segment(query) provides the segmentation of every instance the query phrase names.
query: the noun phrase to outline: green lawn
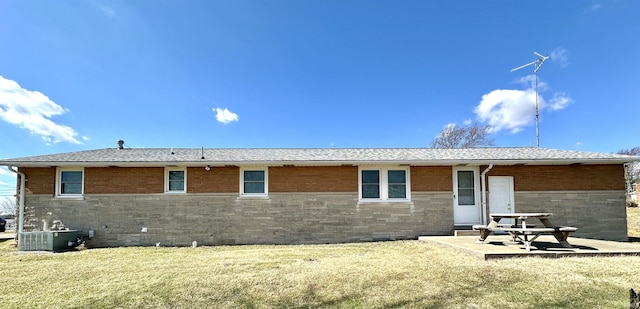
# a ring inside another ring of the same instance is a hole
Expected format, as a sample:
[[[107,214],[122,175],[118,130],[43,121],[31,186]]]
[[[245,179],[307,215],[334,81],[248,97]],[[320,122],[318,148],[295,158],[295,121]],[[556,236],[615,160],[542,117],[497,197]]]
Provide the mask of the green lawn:
[[[531,258],[486,261],[465,255],[457,251],[415,241],[326,245],[271,246],[230,246],[187,248],[129,248],[95,249],[62,253],[17,253],[12,241],[0,242],[0,263],[2,270],[0,293],[2,308],[327,308],[629,308],[628,288],[640,289],[640,257],[607,257],[551,259]]]

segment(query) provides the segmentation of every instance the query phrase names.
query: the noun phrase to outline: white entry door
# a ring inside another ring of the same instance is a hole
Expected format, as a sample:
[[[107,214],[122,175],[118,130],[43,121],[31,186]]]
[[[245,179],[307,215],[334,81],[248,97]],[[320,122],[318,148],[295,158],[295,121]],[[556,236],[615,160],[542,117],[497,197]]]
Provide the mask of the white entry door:
[[[488,213],[514,213],[514,184],[512,176],[488,176],[489,202],[489,206]],[[500,223],[509,223],[513,224],[513,219],[502,219]]]
[[[481,224],[479,179],[479,171],[478,167],[453,167],[453,174],[454,200],[454,225],[466,225]]]

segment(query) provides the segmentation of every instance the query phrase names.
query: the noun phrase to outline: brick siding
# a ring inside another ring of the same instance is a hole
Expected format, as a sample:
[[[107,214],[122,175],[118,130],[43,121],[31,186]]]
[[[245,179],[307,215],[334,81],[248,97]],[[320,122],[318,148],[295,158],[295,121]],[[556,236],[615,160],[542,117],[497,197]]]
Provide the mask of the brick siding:
[[[423,192],[432,191],[453,191],[452,166],[412,166],[410,171],[411,189],[412,192],[425,191]]]
[[[494,166],[486,176],[514,176],[514,191],[543,191],[598,190],[624,190],[624,169],[622,165],[565,165],[561,166]],[[479,169],[483,170],[487,167],[484,166]]]
[[[160,167],[143,168],[129,167],[89,167],[84,169],[84,190],[85,194],[116,194],[139,193],[160,193],[164,192],[164,168]]]
[[[358,167],[352,166],[312,167],[306,167],[287,166],[283,167],[269,167],[269,192],[358,192]]]
[[[514,176],[514,191],[557,191],[580,190],[624,190],[624,171],[622,165],[570,165],[566,166],[494,166],[487,176]],[[353,166],[314,167],[287,166],[269,168],[269,192],[358,192],[358,168]],[[94,194],[164,193],[164,167],[137,168],[133,167],[87,167],[85,171],[85,194]],[[209,172],[200,166],[187,169],[187,193],[239,193],[239,167],[212,167]],[[452,191],[452,170],[450,166],[412,166],[410,172],[412,192]],[[54,194],[55,186],[56,168],[19,168],[27,177],[27,194]],[[481,166],[480,171],[484,170],[487,166]]]
[[[18,170],[25,174],[27,180],[26,185],[25,194],[46,194],[53,195],[55,191],[55,182],[56,168],[49,167],[45,168],[30,168],[22,167]]]
[[[239,167],[211,167],[209,171],[206,170],[202,167],[187,168],[187,193],[239,193],[239,183],[240,179],[239,175],[240,171]]]

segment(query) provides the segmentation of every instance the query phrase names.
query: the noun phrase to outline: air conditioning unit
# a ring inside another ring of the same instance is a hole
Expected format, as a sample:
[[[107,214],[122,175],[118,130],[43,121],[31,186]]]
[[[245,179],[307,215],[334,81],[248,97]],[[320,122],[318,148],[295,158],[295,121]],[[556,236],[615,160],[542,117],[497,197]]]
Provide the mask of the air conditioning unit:
[[[71,249],[75,247],[78,236],[77,230],[62,230],[60,231],[46,231],[24,232],[19,233],[19,251],[62,251]]]

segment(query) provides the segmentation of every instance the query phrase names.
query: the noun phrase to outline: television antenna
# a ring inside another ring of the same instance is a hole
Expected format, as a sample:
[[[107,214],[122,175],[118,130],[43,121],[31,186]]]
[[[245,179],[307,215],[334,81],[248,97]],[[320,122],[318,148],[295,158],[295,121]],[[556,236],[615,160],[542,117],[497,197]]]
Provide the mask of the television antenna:
[[[536,144],[539,148],[539,124],[538,91],[538,77],[537,73],[540,68],[544,62],[550,58],[550,56],[544,56],[536,52],[532,52],[538,57],[535,61],[522,65],[511,70],[511,72],[533,65],[535,70],[533,70],[535,77],[535,96],[536,94],[535,102],[535,106],[536,128]]]

